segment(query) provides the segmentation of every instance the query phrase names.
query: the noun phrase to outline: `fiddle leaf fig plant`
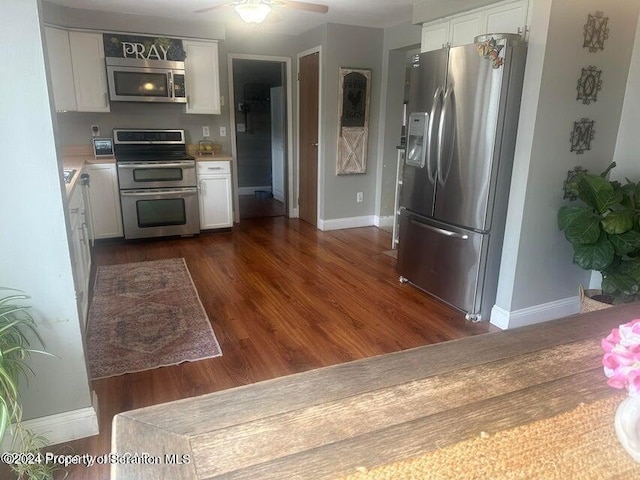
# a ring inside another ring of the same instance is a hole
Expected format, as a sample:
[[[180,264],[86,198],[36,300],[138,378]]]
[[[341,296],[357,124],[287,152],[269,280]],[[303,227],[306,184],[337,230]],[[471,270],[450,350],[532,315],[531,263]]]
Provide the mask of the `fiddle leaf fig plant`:
[[[569,205],[561,207],[558,212],[558,226],[564,233],[567,240],[572,244],[574,252],[573,262],[585,270],[596,270],[602,273],[602,292],[612,297],[613,303],[621,303],[637,300],[640,294],[640,184],[627,179],[625,185],[607,179],[607,175],[615,165],[613,161],[606,170],[599,175],[590,174],[583,170],[565,185],[565,191],[571,196],[580,200],[580,205]]]

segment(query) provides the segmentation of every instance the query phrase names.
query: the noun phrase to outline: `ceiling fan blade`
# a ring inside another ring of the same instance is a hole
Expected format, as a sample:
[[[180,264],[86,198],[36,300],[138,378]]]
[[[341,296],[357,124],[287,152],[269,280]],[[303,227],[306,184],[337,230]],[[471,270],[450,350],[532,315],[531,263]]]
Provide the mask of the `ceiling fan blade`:
[[[275,4],[279,4],[283,6],[295,9],[308,11],[310,12],[326,14],[330,8],[326,5],[313,3],[303,2],[291,0],[278,0],[273,2]]]
[[[203,13],[211,11],[219,8],[229,6],[234,4],[232,3],[225,3],[221,4],[194,11],[194,13]]]

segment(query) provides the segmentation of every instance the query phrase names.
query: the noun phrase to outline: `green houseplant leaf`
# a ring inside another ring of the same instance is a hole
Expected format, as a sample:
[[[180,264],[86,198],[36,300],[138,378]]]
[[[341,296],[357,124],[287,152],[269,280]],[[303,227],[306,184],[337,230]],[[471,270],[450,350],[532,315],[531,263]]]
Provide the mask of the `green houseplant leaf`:
[[[631,301],[640,297],[640,184],[627,179],[625,185],[606,178],[615,165],[613,161],[605,171],[597,176],[577,167],[571,182],[565,182],[565,192],[577,192],[579,201],[577,205],[567,205],[560,208],[557,215],[559,229],[563,231],[567,240],[572,244],[574,252],[573,262],[585,270],[596,270],[601,272],[603,277],[602,286],[603,292],[612,296],[615,303]]]
[[[633,210],[628,208],[610,211],[602,220],[602,226],[605,232],[612,234],[622,234],[632,229],[634,224],[635,214]]]
[[[614,190],[613,185],[606,179],[600,176],[590,175],[584,175],[578,183],[579,198],[589,205],[595,208],[598,213],[603,213],[612,206],[623,201],[623,196],[622,192],[618,190]]]
[[[612,243],[607,240],[606,236],[603,235],[597,242],[589,244],[574,244],[574,257],[573,261],[582,268],[586,270],[603,270],[613,262],[615,254],[615,249]]]
[[[640,232],[632,229],[621,234],[613,235],[608,235],[608,239],[614,246],[616,255],[623,256],[631,253],[640,250]]]

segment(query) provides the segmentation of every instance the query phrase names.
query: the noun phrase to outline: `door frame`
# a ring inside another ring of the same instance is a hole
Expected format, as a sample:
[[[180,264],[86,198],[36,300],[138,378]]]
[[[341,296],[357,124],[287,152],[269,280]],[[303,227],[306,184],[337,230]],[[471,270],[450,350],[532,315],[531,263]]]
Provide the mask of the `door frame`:
[[[289,217],[294,217],[293,213],[297,212],[294,201],[294,180],[293,173],[294,159],[293,136],[293,110],[292,79],[292,62],[291,57],[245,54],[238,54],[228,53],[228,78],[230,122],[230,136],[233,172],[233,189],[234,223],[240,223],[238,183],[238,172],[235,121],[235,100],[234,91],[233,60],[249,60],[285,63],[286,90],[287,148],[286,158],[287,168],[287,201],[288,205],[287,212]]]
[[[316,223],[317,229],[321,224],[321,215],[323,215],[324,196],[323,183],[321,180],[324,173],[324,135],[322,122],[323,104],[323,57],[322,46],[317,46],[310,49],[300,52],[296,55],[297,63],[297,72],[300,73],[300,58],[315,53],[319,53],[318,88],[318,150],[317,200],[317,214]],[[299,79],[296,83],[296,97],[297,101],[296,110],[296,193],[299,197],[300,176],[299,171],[300,159],[300,86]],[[298,218],[298,203],[296,197],[295,208],[295,218]]]

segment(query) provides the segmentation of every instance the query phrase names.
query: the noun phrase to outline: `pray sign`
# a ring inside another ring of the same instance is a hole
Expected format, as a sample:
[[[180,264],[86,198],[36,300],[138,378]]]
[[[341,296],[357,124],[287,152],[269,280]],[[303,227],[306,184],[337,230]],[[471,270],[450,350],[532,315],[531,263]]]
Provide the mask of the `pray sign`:
[[[162,37],[155,37],[136,35],[112,34],[105,33],[103,36],[104,49],[106,57],[142,59],[148,60],[177,61],[184,61],[186,57],[183,47],[182,40]]]

